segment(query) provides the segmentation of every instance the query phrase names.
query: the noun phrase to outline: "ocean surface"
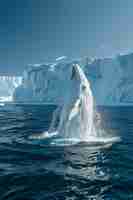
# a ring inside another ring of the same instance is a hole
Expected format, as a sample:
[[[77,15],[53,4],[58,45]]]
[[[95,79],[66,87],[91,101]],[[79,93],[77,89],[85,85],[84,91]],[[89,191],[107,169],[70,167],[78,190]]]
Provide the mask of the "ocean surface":
[[[121,137],[119,138],[122,140],[103,143],[81,143],[73,145],[52,145],[54,139],[51,138],[34,140],[30,139],[30,136],[44,132],[48,129],[55,106],[31,106],[27,105],[22,106],[8,105],[0,107],[0,200],[133,200],[133,107],[100,107],[96,109],[101,113],[102,127],[107,136]]]

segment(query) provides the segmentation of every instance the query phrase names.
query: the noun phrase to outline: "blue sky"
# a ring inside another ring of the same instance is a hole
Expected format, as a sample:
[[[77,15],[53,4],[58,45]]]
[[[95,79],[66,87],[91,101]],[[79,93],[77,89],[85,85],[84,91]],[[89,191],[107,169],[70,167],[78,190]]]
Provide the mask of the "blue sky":
[[[75,58],[83,56],[98,56],[96,57],[111,56],[120,53],[133,52],[133,0],[4,0],[0,0],[0,74],[17,74],[22,73],[23,70],[28,63],[37,63],[55,59],[56,57],[64,55]]]

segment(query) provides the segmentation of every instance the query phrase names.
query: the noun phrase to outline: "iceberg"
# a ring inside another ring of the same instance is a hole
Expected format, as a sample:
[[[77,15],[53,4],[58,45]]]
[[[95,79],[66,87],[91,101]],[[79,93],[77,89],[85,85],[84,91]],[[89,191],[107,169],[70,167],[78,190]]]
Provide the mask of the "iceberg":
[[[93,92],[95,103],[98,105],[126,105],[133,104],[133,75],[132,71],[133,61],[133,53],[125,55],[117,55],[116,57],[108,58],[99,58],[91,59],[89,58],[73,60],[73,61],[68,60],[64,55],[56,59],[54,63],[42,64],[28,65],[24,71],[23,75],[23,79],[21,83],[16,87],[14,91],[13,98],[15,102],[36,103],[49,103],[58,105],[62,105],[65,99],[65,94],[70,83],[68,79],[68,74],[71,70],[71,64],[79,63],[82,68],[87,78],[90,82],[92,92]]]
[[[89,79],[91,83],[92,87],[92,89],[95,99],[97,105],[126,105],[133,104],[133,75],[132,71],[133,59],[133,54],[130,54],[126,55],[119,55],[113,58],[97,59],[87,65],[86,65],[85,69],[87,76]]]
[[[13,99],[13,95],[16,87],[17,88],[20,84],[21,86],[22,78],[23,77],[15,76],[0,76],[0,102],[12,101]]]
[[[64,101],[64,94],[66,90],[69,83],[68,76],[67,74],[69,73],[71,64],[69,63],[55,63],[53,64],[49,64],[31,65],[27,66],[26,70],[24,70],[23,76],[23,80],[21,85],[15,89],[13,97],[15,102],[19,102],[38,103],[43,103],[62,104]]]

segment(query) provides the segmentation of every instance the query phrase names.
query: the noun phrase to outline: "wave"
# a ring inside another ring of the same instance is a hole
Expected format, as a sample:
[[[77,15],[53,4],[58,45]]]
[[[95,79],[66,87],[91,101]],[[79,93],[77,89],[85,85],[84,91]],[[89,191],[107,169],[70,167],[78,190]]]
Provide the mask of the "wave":
[[[90,144],[94,145],[95,144],[99,145],[98,144],[102,145],[103,144],[119,142],[121,141],[121,138],[119,136],[105,137],[101,137],[91,136],[86,140],[81,140],[77,138],[64,138],[60,137],[60,135],[56,130],[55,132],[49,133],[50,132],[45,132],[41,134],[34,134],[30,136],[29,137],[30,140],[42,140],[46,141],[47,139],[51,139],[50,143],[49,143],[50,145],[61,146],[65,146],[74,145],[82,143],[85,143],[90,145]]]

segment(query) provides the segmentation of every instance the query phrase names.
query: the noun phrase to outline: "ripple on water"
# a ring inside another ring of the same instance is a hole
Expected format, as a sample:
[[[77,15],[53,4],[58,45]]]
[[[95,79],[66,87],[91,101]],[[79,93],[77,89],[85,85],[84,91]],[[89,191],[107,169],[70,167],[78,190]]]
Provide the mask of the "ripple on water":
[[[93,137],[93,142],[66,141],[53,135],[52,138],[29,139],[30,135],[47,131],[49,124],[49,120],[52,115],[50,114],[52,109],[48,110],[48,107],[44,109],[39,107],[34,109],[26,107],[22,107],[15,112],[12,109],[8,110],[0,111],[0,200],[30,200],[35,199],[40,200],[47,199],[66,200],[79,199],[88,200],[86,199],[106,200],[133,199],[133,159],[132,155],[133,151],[133,125],[133,119],[131,114],[132,108],[128,109],[116,108],[102,108],[100,111],[105,119],[105,129],[108,133],[113,132],[117,134],[107,140],[104,136],[104,143],[102,137],[101,141],[97,141]],[[118,139],[120,135],[121,140]]]

